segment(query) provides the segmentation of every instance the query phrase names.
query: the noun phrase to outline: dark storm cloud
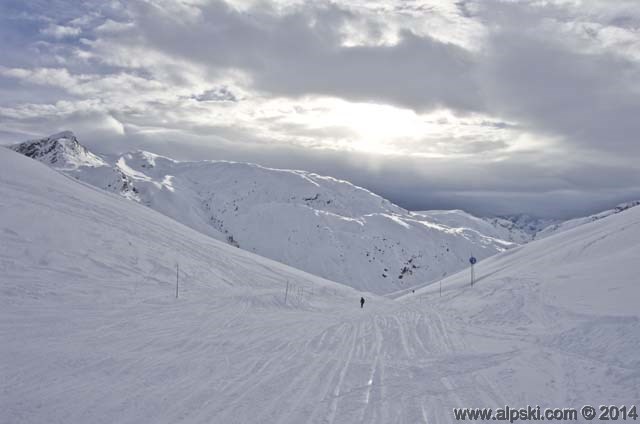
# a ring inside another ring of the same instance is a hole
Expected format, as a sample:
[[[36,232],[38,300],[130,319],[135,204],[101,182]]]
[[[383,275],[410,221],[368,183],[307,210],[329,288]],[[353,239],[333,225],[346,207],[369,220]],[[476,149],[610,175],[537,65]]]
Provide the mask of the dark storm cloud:
[[[201,16],[193,21],[180,19],[149,3],[138,3],[136,28],[131,30],[143,38],[144,43],[172,55],[208,65],[214,72],[220,68],[237,68],[249,71],[255,87],[277,95],[298,96],[313,94],[335,95],[346,99],[389,102],[418,109],[430,109],[441,106],[468,111],[480,108],[479,87],[473,79],[474,60],[470,53],[457,45],[443,43],[426,36],[419,37],[408,31],[403,31],[399,44],[391,46],[367,46],[347,47],[341,46],[340,30],[345,22],[355,18],[353,13],[332,5],[308,8],[284,15],[272,14],[270,10],[255,9],[250,13],[239,12],[222,2],[213,2],[200,8]]]
[[[608,51],[584,52],[572,50],[560,33],[542,32],[540,26],[547,17],[544,10],[533,10],[499,2],[479,3],[478,15],[486,21],[501,16],[498,29],[491,29],[482,52],[475,54],[461,47],[404,31],[396,45],[344,47],[340,45],[340,29],[344,23],[357,18],[354,14],[335,5],[304,8],[285,15],[275,14],[269,8],[240,12],[221,2],[213,2],[200,8],[201,16],[193,21],[179,18],[149,3],[136,3],[137,25],[132,30],[143,43],[166,53],[208,65],[214,72],[222,68],[241,68],[251,75],[255,87],[276,95],[299,96],[314,94],[334,95],[345,99],[386,102],[421,110],[445,107],[463,112],[483,112],[515,119],[540,133],[564,136],[567,141],[596,149],[625,148],[636,152],[639,144],[635,135],[640,133],[640,99],[637,83],[640,79],[640,64]],[[469,2],[458,2],[459,7],[470,17]],[[549,10],[555,13],[568,13],[550,5]],[[129,32],[120,37],[132,37]]]
[[[601,150],[614,150],[640,153],[638,139],[640,132],[640,93],[637,85],[640,80],[640,67],[638,63],[609,52],[585,53],[571,51],[561,45],[535,36],[527,37],[512,29],[490,36],[488,52],[483,63],[482,79],[485,83],[486,93],[491,111],[528,125],[539,133],[563,135],[568,143]]]

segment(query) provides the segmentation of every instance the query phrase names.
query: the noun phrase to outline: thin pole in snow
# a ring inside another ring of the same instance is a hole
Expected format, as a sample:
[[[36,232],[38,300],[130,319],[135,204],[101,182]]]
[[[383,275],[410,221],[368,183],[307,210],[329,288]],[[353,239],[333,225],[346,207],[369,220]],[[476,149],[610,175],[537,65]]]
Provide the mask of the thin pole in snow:
[[[176,264],[176,298],[178,298],[179,294],[179,264]]]
[[[474,266],[477,261],[477,259],[473,256],[471,256],[469,260],[471,267],[470,266],[471,276],[471,286],[473,286],[475,277],[474,272]]]
[[[284,302],[286,306],[287,299],[289,288],[289,280],[287,280],[286,285],[285,298]]]

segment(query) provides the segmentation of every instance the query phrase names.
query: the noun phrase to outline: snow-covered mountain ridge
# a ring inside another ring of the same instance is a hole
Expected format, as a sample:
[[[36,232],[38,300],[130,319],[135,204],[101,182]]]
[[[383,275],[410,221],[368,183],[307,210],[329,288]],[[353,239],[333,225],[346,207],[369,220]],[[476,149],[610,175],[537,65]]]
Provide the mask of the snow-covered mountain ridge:
[[[526,214],[522,214],[506,216],[482,217],[477,217],[461,210],[434,210],[413,212],[416,214],[424,216],[435,222],[452,227],[462,227],[473,228],[488,236],[513,242],[519,244],[524,244],[536,239],[541,239],[557,233],[608,217],[627,210],[640,204],[640,200],[622,203],[609,210],[603,211],[592,215],[570,219],[565,221],[557,219],[532,217]]]
[[[625,211],[629,209],[640,205],[640,200],[626,202],[618,205],[612,209],[604,211],[588,216],[573,219],[551,225],[536,233],[535,238],[540,239],[545,238],[553,234],[571,229],[588,223],[600,220]]]
[[[430,210],[426,211],[417,211],[413,213],[419,215],[426,217],[435,222],[454,228],[462,227],[467,228],[472,228],[486,235],[519,244],[527,243],[532,240],[537,232],[549,225],[557,222],[556,220],[535,218],[527,215],[519,215],[499,217],[478,217],[461,210]]]
[[[487,234],[472,226],[453,226],[420,214],[414,214],[365,189],[344,181],[303,171],[273,169],[251,164],[219,161],[182,162],[143,151],[132,152],[115,157],[95,155],[80,145],[71,132],[65,132],[40,140],[30,141],[13,146],[15,150],[48,164],[72,177],[144,204],[194,229],[220,240],[322,277],[376,293],[386,293],[434,279],[463,268],[472,254],[481,259],[514,246],[513,242],[500,238],[497,232]]]
[[[106,162],[80,144],[74,134],[70,131],[64,131],[45,138],[27,141],[11,147],[19,153],[46,163],[62,170],[74,170],[83,166],[94,167],[107,166]]]
[[[539,232],[551,225],[561,222],[561,220],[546,218],[539,218],[524,214],[516,214],[518,215],[513,215],[490,217],[483,217],[482,219],[497,227],[503,228],[510,233],[516,234],[517,239],[523,243],[533,240]]]
[[[26,156],[44,163],[77,179],[106,190],[117,193],[128,199],[139,200],[136,189],[128,176],[120,167],[112,166],[103,158],[91,152],[77,140],[76,136],[70,131],[64,131],[45,138],[27,141],[9,147]]]

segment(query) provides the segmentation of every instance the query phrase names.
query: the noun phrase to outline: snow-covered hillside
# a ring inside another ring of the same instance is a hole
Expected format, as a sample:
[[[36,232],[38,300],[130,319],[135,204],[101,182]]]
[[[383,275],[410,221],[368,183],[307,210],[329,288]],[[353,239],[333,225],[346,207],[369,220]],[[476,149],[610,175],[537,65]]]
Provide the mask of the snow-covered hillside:
[[[216,422],[223,410],[234,411],[233,401],[250,391],[241,376],[268,369],[267,354],[281,354],[289,342],[306,334],[313,338],[320,330],[312,323],[320,318],[323,330],[334,322],[332,311],[336,308],[357,310],[360,294],[348,288],[216,241],[152,210],[68,178],[39,163],[0,148],[0,368],[0,422],[14,423],[59,422],[71,423],[156,422]],[[175,298],[176,264],[180,264],[179,298]],[[218,422],[248,422],[250,414]]]
[[[518,244],[526,243],[532,240],[535,236],[536,232],[554,222],[553,220],[545,220],[533,218],[526,215],[519,215],[508,217],[477,217],[461,210],[431,210],[427,211],[418,211],[413,213],[425,217],[430,220],[439,224],[454,228],[464,228],[473,229],[485,235],[498,239],[505,240]]]
[[[452,320],[452,325],[465,332],[470,357],[485,357],[487,362],[476,374],[480,380],[498,382],[492,389],[504,396],[504,389],[512,387],[527,388],[509,397],[523,405],[530,403],[548,406],[572,406],[610,404],[634,404],[640,396],[640,309],[638,305],[640,290],[637,267],[640,262],[640,208],[626,208],[625,210],[530,243],[480,262],[476,267],[476,284],[470,287],[470,272],[464,271],[442,281],[440,293],[440,284],[432,284],[402,298],[409,304],[436,311]]]
[[[542,239],[554,234],[622,212],[630,208],[640,205],[640,201],[632,201],[617,205],[615,208],[589,216],[576,218],[564,221],[550,218],[538,218],[523,214],[508,216],[484,217],[477,217],[461,210],[441,210],[419,211],[413,213],[427,218],[431,221],[448,227],[473,229],[485,235],[498,239],[507,240],[520,245],[527,243],[535,239]]]
[[[640,311],[636,306],[640,288],[635,271],[640,250],[640,207],[499,254],[477,264],[478,283],[470,289],[465,271],[444,281],[442,296],[433,284],[397,301],[368,295],[364,310],[357,305],[360,293],[211,239],[152,210],[74,180],[6,149],[0,149],[0,420],[9,423],[303,423],[455,423],[452,408],[541,405],[556,408],[636,404],[640,394],[638,352],[640,348]],[[175,264],[180,263],[180,297],[175,299]]]
[[[434,279],[463,268],[471,254],[483,259],[515,245],[500,238],[505,232],[484,233],[477,228],[443,223],[422,214],[413,214],[366,190],[343,181],[302,171],[270,169],[256,165],[221,161],[181,162],[142,151],[128,153],[118,157],[100,157],[86,150],[69,131],[40,140],[17,144],[13,149],[46,163],[82,181],[140,202],[192,228],[217,239],[325,278],[376,293],[386,293]]]
[[[501,228],[514,235],[513,239],[522,242],[528,242],[534,239],[538,233],[549,226],[561,222],[561,220],[549,218],[541,218],[535,217],[525,214],[518,214],[516,215],[512,215],[492,217],[484,217],[483,219],[490,223],[497,228]]]
[[[546,227],[537,233],[535,237],[539,239],[545,238],[553,234],[577,227],[584,224],[596,221],[627,210],[633,207],[640,205],[640,200],[636,201],[627,202],[617,205],[615,208],[592,215],[573,219],[553,224]]]

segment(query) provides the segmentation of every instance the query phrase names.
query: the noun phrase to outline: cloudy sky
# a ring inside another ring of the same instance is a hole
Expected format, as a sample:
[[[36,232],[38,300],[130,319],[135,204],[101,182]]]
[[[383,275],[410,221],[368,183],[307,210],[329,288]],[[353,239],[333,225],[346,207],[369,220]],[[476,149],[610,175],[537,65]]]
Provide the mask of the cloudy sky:
[[[0,1],[0,143],[17,142],[70,128],[89,148],[106,154],[141,148],[181,159],[226,159],[256,162],[270,166],[304,169],[348,179],[411,209],[462,208],[478,214],[529,213],[540,216],[568,217],[609,207],[619,201],[640,198],[640,3],[636,0],[391,0],[375,2],[360,0],[311,1],[289,0],[122,0],[77,1],[65,0],[4,0]]]

